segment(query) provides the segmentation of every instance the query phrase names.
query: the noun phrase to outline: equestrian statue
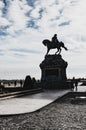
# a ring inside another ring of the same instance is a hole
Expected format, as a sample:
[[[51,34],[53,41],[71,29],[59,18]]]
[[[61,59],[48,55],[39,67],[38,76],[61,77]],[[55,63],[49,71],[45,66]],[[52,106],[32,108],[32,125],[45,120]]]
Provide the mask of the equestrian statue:
[[[58,54],[56,53],[60,54],[61,52],[61,47],[65,49],[65,50],[69,50],[63,45],[65,44],[61,41],[60,43],[57,38],[57,34],[53,34],[55,35],[53,36],[51,41],[47,39],[43,40],[42,44],[43,43],[46,47],[47,45],[47,51],[46,55],[48,55],[48,54],[50,50],[50,49],[54,49],[57,48],[57,50],[55,54]]]

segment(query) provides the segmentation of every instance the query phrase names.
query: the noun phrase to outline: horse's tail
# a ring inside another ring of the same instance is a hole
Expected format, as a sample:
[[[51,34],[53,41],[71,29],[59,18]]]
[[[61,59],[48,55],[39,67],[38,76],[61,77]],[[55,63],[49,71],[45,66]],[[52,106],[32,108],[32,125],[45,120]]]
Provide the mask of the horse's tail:
[[[66,50],[68,50],[64,45],[64,44],[61,40],[60,44],[61,42],[62,47]]]
[[[46,46],[48,45],[46,44],[51,42],[47,39],[43,40],[42,43]]]

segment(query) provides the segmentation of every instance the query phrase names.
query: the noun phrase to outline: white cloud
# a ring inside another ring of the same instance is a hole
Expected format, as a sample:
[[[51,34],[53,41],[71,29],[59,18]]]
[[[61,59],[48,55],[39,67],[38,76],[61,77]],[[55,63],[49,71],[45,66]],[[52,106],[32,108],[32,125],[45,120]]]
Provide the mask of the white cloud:
[[[39,65],[40,63],[43,59],[46,52],[46,47],[42,45],[42,40],[45,39],[51,39],[54,33],[58,33],[58,39],[63,41],[70,51],[66,52],[63,50],[62,54],[65,60],[67,60],[69,64],[68,71],[68,75],[75,76],[77,75],[75,71],[75,67],[76,69],[78,65],[81,73],[82,66],[86,65],[85,59],[86,55],[85,53],[86,51],[86,44],[85,46],[86,38],[86,15],[85,17],[86,7],[85,9],[86,2],[85,0],[81,1],[81,0],[40,0],[34,2],[34,6],[30,6],[28,5],[26,0],[18,1],[20,0],[12,0],[14,1],[9,1],[9,3],[6,8],[7,11],[5,15],[3,15],[3,8],[5,8],[5,5],[0,0],[0,27],[4,27],[8,26],[5,30],[0,30],[9,34],[5,36],[1,35],[0,42],[0,48],[2,52],[0,56],[0,61],[2,61],[0,67],[2,71],[1,74],[2,72],[3,77],[7,77],[7,75],[3,74],[4,71],[4,73],[9,71],[10,72],[11,70],[11,76],[12,78],[12,74],[17,72],[21,75],[30,74],[37,77],[38,78],[40,78],[40,72]],[[12,49],[25,50],[26,50],[26,53],[23,51],[12,51]],[[29,22],[33,21],[33,23]],[[70,70],[72,70],[72,74],[71,72]],[[82,72],[82,76],[84,75]],[[10,73],[9,75],[8,77],[10,77]],[[37,26],[38,28],[35,27]]]
[[[4,6],[4,4],[1,0],[0,3],[0,11]]]
[[[13,1],[11,1],[8,11],[7,16],[8,20],[12,23],[12,25],[9,30],[9,32],[12,31],[16,31],[24,29],[26,26],[27,21],[27,17],[25,15],[23,11],[24,10],[20,8],[22,8],[20,2],[17,0]]]

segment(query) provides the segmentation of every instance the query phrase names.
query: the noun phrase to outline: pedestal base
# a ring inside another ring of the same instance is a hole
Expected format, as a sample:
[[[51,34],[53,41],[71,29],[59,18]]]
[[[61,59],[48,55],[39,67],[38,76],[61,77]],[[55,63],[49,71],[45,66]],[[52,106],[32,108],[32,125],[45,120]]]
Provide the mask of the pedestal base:
[[[66,72],[67,62],[66,62],[62,59],[61,55],[47,55],[43,61],[40,65],[41,71],[41,81],[44,88],[46,88],[55,89],[53,88],[57,89],[55,88],[59,89],[62,88],[60,89],[68,88],[67,84],[66,80],[67,82]]]

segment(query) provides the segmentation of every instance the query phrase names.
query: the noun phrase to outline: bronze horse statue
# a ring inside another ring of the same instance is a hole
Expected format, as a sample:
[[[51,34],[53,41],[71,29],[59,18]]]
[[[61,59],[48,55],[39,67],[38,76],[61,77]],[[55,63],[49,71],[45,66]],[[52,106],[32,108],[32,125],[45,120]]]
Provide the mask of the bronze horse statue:
[[[61,47],[65,49],[65,50],[69,50],[64,46],[64,43],[62,42],[55,43],[47,39],[45,39],[45,41],[44,39],[42,43],[46,46],[47,46],[47,51],[46,55],[49,53],[50,49],[54,49],[57,48],[57,50],[55,54],[58,52],[59,55],[61,52]]]

